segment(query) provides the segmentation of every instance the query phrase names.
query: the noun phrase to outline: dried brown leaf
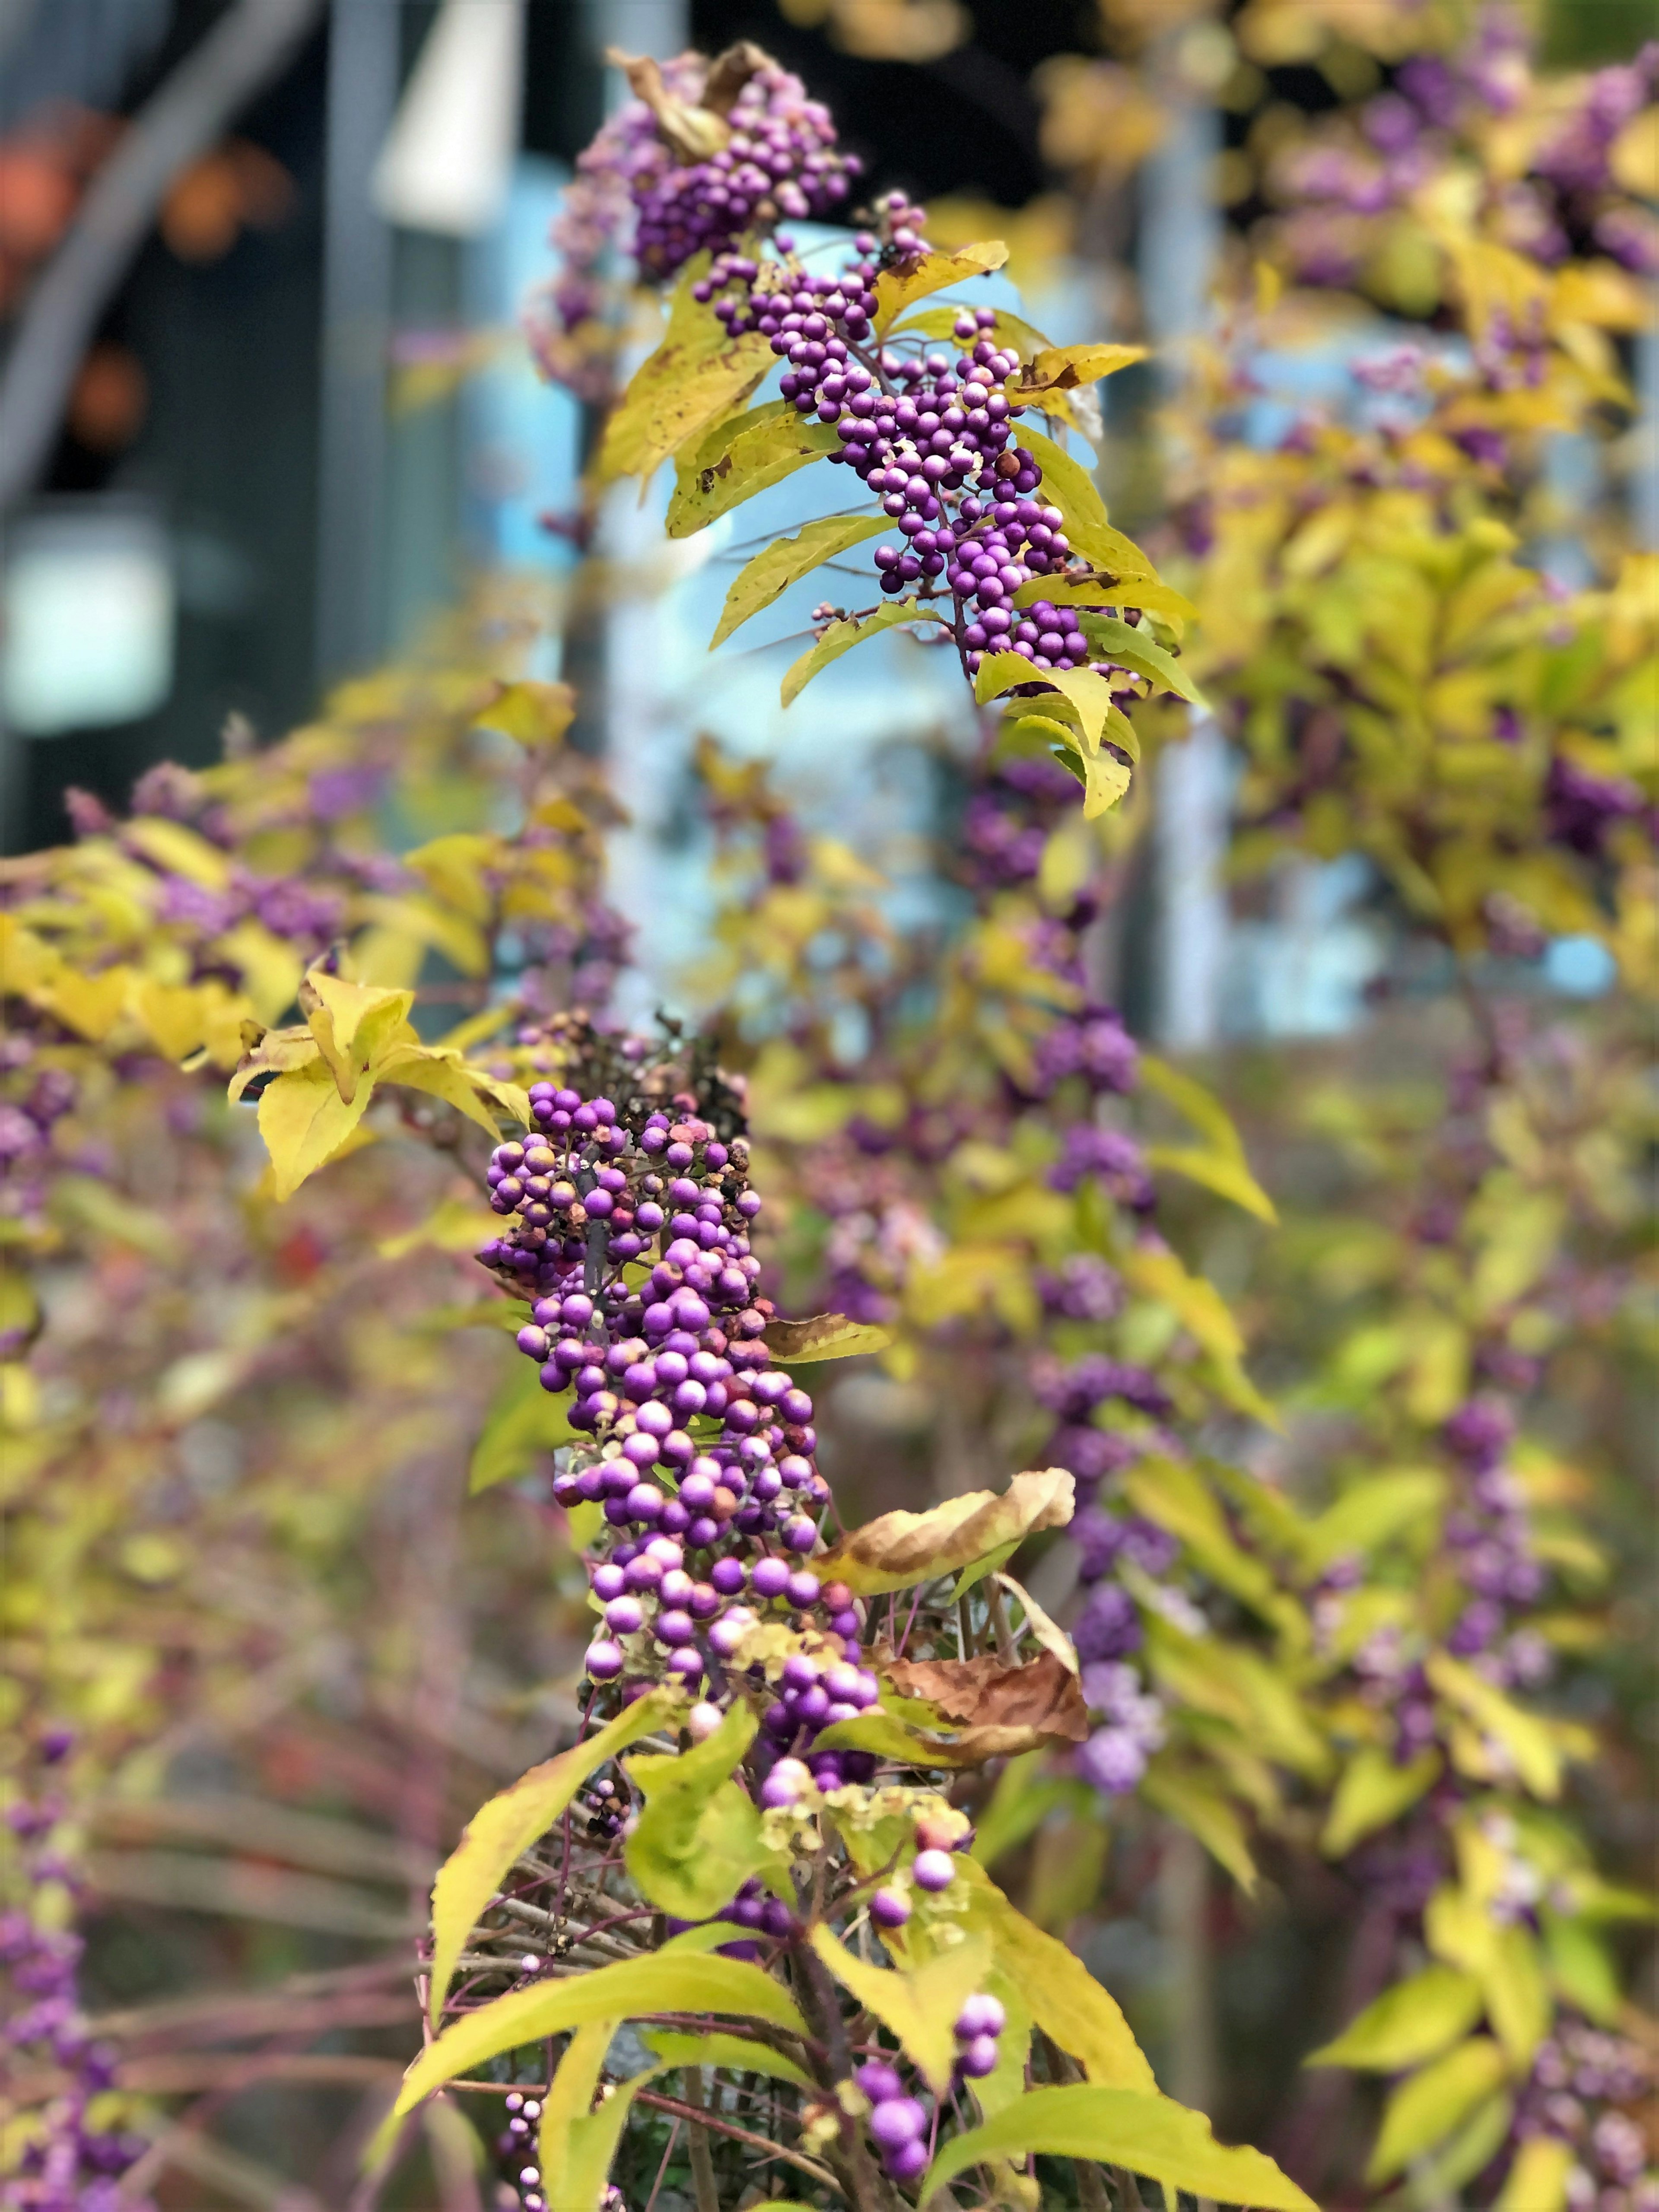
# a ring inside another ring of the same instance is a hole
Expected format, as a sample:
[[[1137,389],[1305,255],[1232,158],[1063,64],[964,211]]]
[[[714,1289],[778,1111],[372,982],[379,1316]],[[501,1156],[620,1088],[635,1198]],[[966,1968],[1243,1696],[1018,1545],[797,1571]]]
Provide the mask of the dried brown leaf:
[[[1005,1493],[974,1492],[952,1498],[923,1514],[899,1511],[883,1516],[849,1534],[813,1565],[824,1579],[842,1579],[860,1595],[876,1595],[957,1572],[994,1554],[1003,1553],[1036,1531],[1066,1525],[1073,1514],[1074,1493],[1073,1476],[1064,1469],[1052,1468],[1016,1474]]]
[[[1078,1679],[1054,1654],[1045,1651],[1031,1662],[1010,1668],[993,1653],[967,1660],[890,1662],[885,1674],[900,1694],[927,1700],[948,1718],[970,1727],[1022,1727],[1056,1740],[1080,1742],[1089,1735],[1089,1719]]]

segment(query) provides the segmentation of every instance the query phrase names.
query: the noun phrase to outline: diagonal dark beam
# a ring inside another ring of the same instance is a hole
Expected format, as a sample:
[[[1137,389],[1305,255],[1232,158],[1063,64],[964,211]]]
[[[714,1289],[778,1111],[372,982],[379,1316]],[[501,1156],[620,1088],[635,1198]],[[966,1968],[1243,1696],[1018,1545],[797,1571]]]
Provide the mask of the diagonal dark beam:
[[[64,240],[29,295],[0,380],[0,514],[13,507],[33,489],[48,462],[77,369],[106,307],[149,234],[167,190],[180,171],[213,146],[238,113],[279,72],[322,13],[325,0],[235,0],[131,119],[111,157],[95,174]]]

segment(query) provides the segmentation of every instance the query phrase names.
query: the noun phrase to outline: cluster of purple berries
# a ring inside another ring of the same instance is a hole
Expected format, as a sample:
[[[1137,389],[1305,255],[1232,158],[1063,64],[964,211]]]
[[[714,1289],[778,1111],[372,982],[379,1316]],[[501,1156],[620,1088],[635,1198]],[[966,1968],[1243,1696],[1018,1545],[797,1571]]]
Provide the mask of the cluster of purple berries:
[[[1545,1572],[1533,1549],[1523,1496],[1504,1461],[1516,1426],[1509,1407],[1493,1395],[1474,1397],[1449,1418],[1443,1435],[1463,1474],[1462,1497],[1445,1521],[1445,1540],[1471,1598],[1446,1639],[1449,1650],[1472,1662],[1499,1686],[1534,1686],[1549,1668],[1549,1648],[1535,1633],[1523,1629],[1506,1636],[1510,1607],[1532,1604],[1544,1588]]]
[[[792,1656],[763,1724],[776,1752],[807,1745],[822,1729],[866,1710],[877,1700],[876,1679],[855,1663],[862,1617],[845,1584],[823,1585],[804,1560],[816,1547],[830,1489],[816,1468],[812,1399],[772,1361],[763,1338],[771,1308],[751,1303],[759,1268],[747,1236],[762,1203],[748,1184],[744,1139],[725,1144],[687,1107],[679,1119],[657,1109],[630,1131],[611,1102],[542,1082],[528,1093],[538,1132],[497,1148],[489,1171],[495,1211],[518,1216],[515,1227],[478,1255],[494,1269],[541,1292],[517,1341],[551,1393],[573,1393],[570,1425],[593,1442],[554,1479],[560,1504],[600,1503],[614,1540],[591,1575],[605,1626],[586,1656],[594,1682],[668,1674],[694,1689],[731,1662],[766,1607],[815,1614],[848,1656],[841,1661]],[[845,1753],[814,1769],[834,1787],[862,1762]]]
[[[915,585],[929,597],[945,588],[953,599],[953,634],[971,672],[985,651],[1012,650],[1041,671],[1091,665],[1092,653],[1077,610],[1042,600],[1024,609],[1013,604],[1020,588],[1042,574],[1065,575],[1072,556],[1062,511],[1036,497],[1042,475],[1031,453],[1015,443],[1019,355],[996,343],[994,310],[962,311],[953,323],[961,353],[915,353],[876,344],[872,331],[881,270],[924,252],[923,213],[896,192],[877,203],[878,229],[856,234],[854,260],[840,273],[817,273],[738,252],[720,257],[696,290],[733,333],[759,331],[787,365],[778,389],[799,413],[836,428],[842,446],[828,458],[848,465],[875,493],[904,543],[878,544],[873,556],[882,591],[894,596]]]
[[[1655,2086],[1654,2065],[1638,2042],[1569,2016],[1540,2047],[1528,2080],[1520,2094],[1510,2136],[1515,2143],[1543,2135],[1573,2145],[1577,2159],[1568,2175],[1566,2202],[1571,2212],[1659,2212],[1659,2171],[1644,2129],[1625,2107],[1639,2107],[1650,2100]]]
[[[15,2056],[30,2054],[37,2064],[57,2067],[68,2077],[64,2086],[40,2112],[40,2130],[31,2140],[24,2134],[16,2168],[0,2182],[1,2212],[145,2212],[119,2191],[119,2181],[147,2148],[143,2137],[92,2126],[88,2112],[94,2100],[115,2084],[113,2055],[89,2035],[77,1999],[77,1970],[84,1945],[77,1933],[44,1925],[28,1909],[20,1908],[0,1912],[0,1964],[12,2006],[0,2027],[0,2043]],[[22,1799],[8,1808],[8,1825],[24,1846],[42,1844],[60,1818],[62,1808],[52,1802]],[[46,1848],[30,1852],[25,1869],[33,1888],[73,1881],[73,1869]],[[44,1742],[46,1762],[54,1765],[70,1747],[67,1731],[52,1731]]]
[[[608,393],[611,346],[582,340],[603,319],[606,299],[605,262],[632,222],[632,249],[643,271],[666,279],[700,251],[723,252],[745,235],[769,234],[781,220],[830,219],[845,204],[862,165],[839,149],[834,122],[826,106],[808,98],[800,79],[749,46],[710,63],[697,53],[684,53],[656,71],[659,105],[632,98],[607,120],[580,159],[551,235],[559,270],[532,310],[532,340],[544,372],[590,398]],[[702,134],[724,142],[693,156],[658,112],[670,106],[696,112]],[[714,82],[728,88],[746,67],[750,71],[722,113],[702,104]]]
[[[678,162],[665,143],[661,165],[636,169],[630,186],[637,216],[635,252],[641,266],[655,277],[669,276],[702,250],[720,251],[746,233],[769,233],[780,220],[828,219],[844,204],[862,167],[857,157],[839,151],[834,121],[826,106],[808,97],[800,79],[769,60],[763,60],[744,83],[726,114],[728,135],[724,144],[701,161]]]
[[[927,2170],[936,2124],[920,2099],[909,2091],[896,2065],[885,2059],[871,2061],[858,2068],[854,2081],[871,2103],[868,2127],[888,2177],[902,2185],[915,2181]],[[995,1997],[981,1992],[966,2000],[953,2028],[959,2048],[956,2072],[964,2081],[982,2079],[995,2070],[999,2059],[999,2039],[1006,2023],[1005,2008]]]

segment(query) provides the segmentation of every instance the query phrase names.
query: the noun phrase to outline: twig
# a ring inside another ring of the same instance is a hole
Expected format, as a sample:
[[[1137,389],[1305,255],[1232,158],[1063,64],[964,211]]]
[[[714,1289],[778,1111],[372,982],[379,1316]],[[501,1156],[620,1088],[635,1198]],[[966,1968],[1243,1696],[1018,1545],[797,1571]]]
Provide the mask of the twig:
[[[688,2124],[688,2147],[697,2212],[720,2212],[719,2189],[714,2166],[708,2127],[699,2119]],[[692,2065],[684,2069],[686,2102],[702,2113],[706,2107],[702,2068]]]

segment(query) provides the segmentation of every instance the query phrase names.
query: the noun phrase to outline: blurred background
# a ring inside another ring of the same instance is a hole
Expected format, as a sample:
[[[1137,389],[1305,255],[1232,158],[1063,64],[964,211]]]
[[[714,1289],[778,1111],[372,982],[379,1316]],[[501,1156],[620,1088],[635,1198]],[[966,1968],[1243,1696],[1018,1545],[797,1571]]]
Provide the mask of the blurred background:
[[[9,0],[0,13],[0,520],[4,551],[0,799],[9,852],[59,839],[66,784],[118,800],[150,763],[216,759],[229,716],[267,738],[301,722],[328,684],[409,647],[482,574],[513,572],[546,592],[545,674],[561,673],[586,424],[579,402],[536,377],[517,318],[550,263],[545,235],[573,159],[622,89],[607,48],[656,55],[757,38],[830,100],[870,172],[927,200],[939,238],[1006,232],[1012,287],[1049,336],[1151,338],[1167,359],[1109,380],[1103,478],[1130,529],[1157,511],[1158,459],[1146,422],[1182,337],[1200,326],[1216,254],[1261,211],[1255,170],[1285,122],[1360,96],[1377,64],[1339,34],[1308,51],[1188,0]],[[652,916],[640,995],[659,994],[698,933],[707,868],[678,799],[696,730],[780,761],[798,802],[867,843],[924,908],[932,895],[907,850],[939,801],[934,738],[963,712],[924,657],[883,642],[831,673],[786,718],[773,702],[789,641],[708,660],[701,643],[734,560],[729,526],[665,555],[654,519],[620,494],[598,520],[599,547],[625,587],[577,631],[584,744],[606,752],[635,823],[615,853],[623,910]],[[1380,962],[1358,863],[1296,876],[1269,910],[1227,914],[1212,884],[1226,764],[1202,743],[1180,752],[1155,864],[1193,893],[1178,902],[1144,885],[1117,984],[1133,1017],[1170,1035],[1340,1033]],[[1641,0],[1556,0],[1544,27],[1547,58],[1574,67],[1633,51],[1648,21]],[[1569,520],[1550,556],[1575,583],[1571,502],[1606,493],[1564,449],[1559,474]],[[1592,994],[1607,978],[1594,945],[1554,948],[1553,981]],[[1279,367],[1298,400],[1340,368],[1314,356]],[[85,251],[88,194],[112,247]],[[1158,945],[1157,914],[1185,911],[1180,941]]]
[[[1107,382],[1100,477],[1124,528],[1156,528],[1163,467],[1152,420],[1206,315],[1211,273],[1262,212],[1258,181],[1276,134],[1366,95],[1381,74],[1335,6],[1316,39],[1276,38],[1258,0],[0,0],[0,831],[10,855],[64,840],[67,786],[124,806],[134,780],[164,759],[197,768],[305,723],[329,687],[418,647],[461,602],[507,589],[536,624],[533,672],[580,686],[576,744],[603,761],[630,820],[611,834],[609,897],[640,927],[621,1013],[676,1003],[714,912],[709,830],[693,789],[697,740],[773,763],[791,807],[881,871],[899,927],[933,920],[961,896],[936,863],[972,738],[969,707],[928,655],[884,640],[836,664],[787,715],[776,698],[814,587],[792,596],[769,642],[709,658],[704,643],[737,562],[800,509],[791,486],[678,546],[627,485],[589,512],[580,481],[596,416],[536,372],[519,318],[552,264],[546,236],[575,156],[624,88],[607,50],[662,56],[754,38],[825,98],[872,178],[926,201],[938,243],[1006,235],[1011,264],[985,290],[1063,342],[1086,336],[1148,343],[1158,357]],[[171,2206],[348,2204],[361,2110],[407,2041],[407,1942],[434,1860],[470,1803],[544,1751],[558,1703],[526,1687],[567,1670],[580,1605],[567,1556],[526,1504],[461,1523],[453,1478],[500,1367],[471,1340],[415,1372],[391,1313],[350,1311],[350,1282],[255,1379],[298,1419],[310,1456],[258,1492],[266,1403],[179,1361],[164,1373],[187,1509],[214,1518],[215,1629],[168,1628],[178,1719],[148,1754],[150,1773],[212,1813],[127,1808],[95,1838],[92,2000],[163,2043],[189,2011],[212,2042],[211,1991],[285,1984],[257,2087],[239,2087],[234,2059],[156,2058],[151,2086],[201,2098],[161,2201]],[[1134,1030],[1186,1049],[1235,1048],[1238,1093],[1271,1121],[1286,1063],[1249,1058],[1267,1040],[1305,1040],[1303,1072],[1391,1073],[1400,1042],[1370,987],[1405,964],[1399,916],[1359,858],[1292,863],[1244,890],[1224,879],[1232,764],[1203,726],[1163,760],[1158,813],[1101,962]],[[1157,1901],[1153,1846],[1131,1829],[1121,1841],[1125,1885],[1152,1901],[1108,1926],[1090,1958],[1137,2002],[1136,2024],[1206,2105],[1224,2072],[1235,2130],[1255,2127],[1290,2061],[1257,2047],[1316,1973],[1321,1917],[1249,1920],[1231,1893],[1197,1891],[1203,1942],[1182,1943],[1179,1889]],[[1649,422],[1611,460],[1561,441],[1538,560],[1574,585],[1594,513],[1616,505],[1640,544],[1659,542],[1651,439],[1659,359],[1650,336],[1634,348]],[[422,1203],[369,1157],[347,1198],[308,1191],[258,1257],[272,1302],[249,1327],[273,1338],[325,1256],[374,1249],[387,1212]],[[1553,0],[1542,15],[1546,60],[1577,69],[1628,56],[1654,28],[1650,0]],[[247,1224],[163,1190],[96,1290],[121,1308],[147,1235],[187,1297],[191,1238],[234,1246]],[[848,1459],[927,1490],[926,1448],[902,1388],[866,1376],[863,1428],[849,1387],[841,1432]],[[1316,347],[1261,368],[1264,441],[1291,404],[1340,384],[1342,363]],[[1557,936],[1538,970],[1548,993],[1594,1001],[1613,973],[1594,939]],[[455,1291],[453,1261],[412,1251],[398,1291],[402,1322]],[[440,2131],[401,2204],[471,2203]],[[1641,1389],[1586,1411],[1584,1426],[1640,1461]],[[1650,1836],[1628,1767],[1602,1823],[1632,1862]],[[1233,1224],[1206,1256],[1230,1293],[1255,1263]],[[1635,1476],[1616,1502],[1639,1554],[1651,1506]],[[1424,1006],[1445,975],[1424,984],[1412,1047],[1427,1064],[1444,1042]],[[1271,1170],[1294,1178],[1305,1156],[1256,1131]],[[165,1590],[161,1554],[133,1555],[131,1575]]]

